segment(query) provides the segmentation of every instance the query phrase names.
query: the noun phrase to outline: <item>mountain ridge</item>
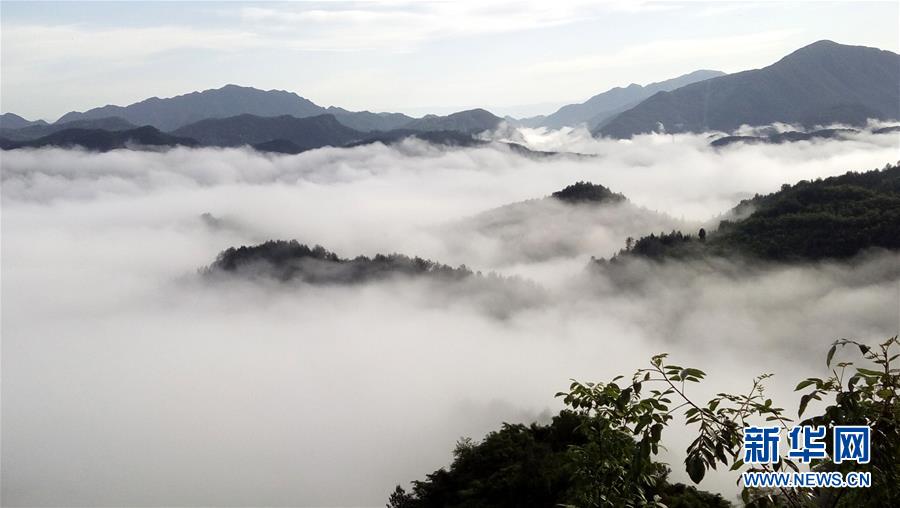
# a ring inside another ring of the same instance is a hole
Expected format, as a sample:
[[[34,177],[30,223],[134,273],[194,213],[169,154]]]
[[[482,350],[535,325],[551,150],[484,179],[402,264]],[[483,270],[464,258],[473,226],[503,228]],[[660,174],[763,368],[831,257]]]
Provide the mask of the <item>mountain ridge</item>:
[[[574,126],[584,123],[590,128],[594,128],[608,118],[636,105],[642,101],[660,91],[670,91],[700,81],[726,75],[722,71],[701,69],[674,78],[648,84],[644,86],[633,83],[625,87],[615,87],[593,96],[581,103],[564,105],[555,112],[540,119],[536,126],[551,128],[560,128],[566,126]]]
[[[712,130],[730,132],[744,125],[767,125],[775,122],[794,123],[809,127],[834,123],[862,125],[870,118],[896,120],[900,114],[900,55],[884,50],[862,46],[850,46],[822,40],[796,50],[769,66],[709,79],[668,92],[659,92],[593,131],[595,135],[621,139],[647,132],[700,132]]]

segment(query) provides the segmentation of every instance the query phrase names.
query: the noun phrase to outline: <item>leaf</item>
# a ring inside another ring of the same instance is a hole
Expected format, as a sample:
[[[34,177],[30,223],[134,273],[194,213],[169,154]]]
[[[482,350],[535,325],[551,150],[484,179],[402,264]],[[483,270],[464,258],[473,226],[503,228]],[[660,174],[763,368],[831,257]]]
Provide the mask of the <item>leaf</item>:
[[[798,391],[803,389],[815,383],[820,380],[813,378],[808,378],[808,379],[799,383],[794,390],[794,391]]]
[[[831,362],[834,355],[836,351],[837,344],[834,344],[829,350],[827,355],[826,362],[826,367],[830,367]]]
[[[705,476],[706,468],[702,459],[698,456],[688,457],[686,461],[686,470],[690,478],[694,483],[699,484]]]
[[[701,378],[705,377],[705,373],[702,371],[698,369],[692,368],[688,368],[684,369],[684,374],[688,376]]]
[[[744,466],[744,461],[742,460],[736,460],[730,469],[732,471],[734,471],[739,469]]]
[[[798,412],[798,417],[801,417],[807,406],[809,402],[813,397],[812,393],[801,396],[801,399]]]
[[[663,425],[657,423],[651,427],[650,431],[652,440],[655,442],[659,441],[661,437],[661,433],[663,429]]]

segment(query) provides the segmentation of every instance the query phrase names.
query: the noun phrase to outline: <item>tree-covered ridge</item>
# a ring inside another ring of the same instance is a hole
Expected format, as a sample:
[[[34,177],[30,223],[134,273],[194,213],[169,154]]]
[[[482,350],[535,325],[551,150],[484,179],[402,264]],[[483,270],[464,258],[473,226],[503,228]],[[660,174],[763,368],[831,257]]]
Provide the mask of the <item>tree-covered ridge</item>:
[[[574,184],[570,185],[559,191],[553,192],[551,196],[556,199],[570,204],[583,203],[615,203],[625,201],[626,197],[622,194],[613,192],[605,186],[583,181],[579,181]]]
[[[253,246],[232,247],[220,253],[215,261],[204,271],[208,274],[225,273],[268,276],[282,281],[299,280],[310,283],[357,283],[399,275],[413,276],[425,275],[452,280],[470,277],[474,273],[464,266],[456,268],[417,257],[411,258],[402,254],[376,255],[371,258],[364,256],[348,259],[342,258],[321,246],[310,247],[295,240],[273,240]]]
[[[633,255],[658,259],[671,257],[682,258],[708,254],[730,256],[738,255],[767,260],[814,260],[830,258],[841,259],[851,257],[870,248],[900,249],[900,165],[888,165],[883,169],[859,173],[850,171],[844,175],[783,186],[779,191],[766,195],[758,195],[737,205],[729,214],[733,218],[721,221],[717,230],[691,235],[676,231],[643,237],[635,241],[629,241],[617,258]]]
[[[489,433],[481,442],[476,443],[468,439],[461,440],[454,451],[454,460],[448,469],[440,469],[426,476],[424,481],[415,481],[409,493],[398,486],[389,500],[388,508],[478,508],[549,507],[578,504],[600,476],[584,477],[577,459],[579,451],[588,446],[602,448],[608,463],[614,463],[616,467],[600,473],[610,487],[626,489],[625,484],[634,480],[630,477],[619,477],[622,467],[640,475],[641,466],[654,470],[654,480],[643,489],[647,500],[657,497],[668,507],[723,507],[730,506],[722,497],[679,484],[672,485],[665,480],[668,470],[663,464],[655,462],[639,465],[635,459],[639,454],[638,445],[630,435],[619,432],[610,432],[598,441],[591,437],[588,417],[565,409],[547,425],[504,424],[500,430]]]

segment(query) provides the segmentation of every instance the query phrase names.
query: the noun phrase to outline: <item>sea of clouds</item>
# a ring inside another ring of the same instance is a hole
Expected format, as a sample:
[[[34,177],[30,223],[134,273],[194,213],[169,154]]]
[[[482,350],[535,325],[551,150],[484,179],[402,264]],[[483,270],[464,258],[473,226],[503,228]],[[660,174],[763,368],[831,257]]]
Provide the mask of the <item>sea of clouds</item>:
[[[832,340],[849,336],[871,342],[897,334],[900,318],[900,255],[875,252],[850,263],[756,266],[724,262],[633,264],[615,278],[585,270],[591,256],[608,257],[623,247],[628,236],[711,225],[740,200],[802,180],[882,167],[897,160],[900,136],[860,133],[846,139],[712,149],[706,135],[646,135],[627,141],[595,140],[582,130],[517,130],[515,138],[533,149],[591,154],[529,159],[497,143],[477,148],[438,148],[411,139],[399,145],[316,150],[298,155],[266,155],[243,149],[184,149],[95,153],[59,148],[2,152],[2,480],[4,504],[74,506],[382,506],[393,488],[448,464],[455,441],[464,435],[478,439],[504,422],[543,421],[562,407],[552,394],[567,387],[570,379],[606,380],[644,366],[650,355],[667,350],[674,362],[706,369],[710,383],[692,391],[699,398],[722,390],[745,391],[756,374],[773,372],[770,394],[784,407],[796,407],[793,385],[809,375],[824,375],[824,353]],[[352,286],[308,286],[248,280],[207,282],[197,274],[225,248],[268,240],[291,239],[322,245],[344,257],[397,252],[534,281],[535,298],[484,301],[481,286],[445,288],[432,281],[397,280]],[[580,179],[602,184],[629,197],[629,203],[592,208],[564,206],[542,198]],[[689,435],[679,430],[666,438],[675,478],[684,480],[681,463]],[[733,476],[715,475],[701,486],[734,495]]]

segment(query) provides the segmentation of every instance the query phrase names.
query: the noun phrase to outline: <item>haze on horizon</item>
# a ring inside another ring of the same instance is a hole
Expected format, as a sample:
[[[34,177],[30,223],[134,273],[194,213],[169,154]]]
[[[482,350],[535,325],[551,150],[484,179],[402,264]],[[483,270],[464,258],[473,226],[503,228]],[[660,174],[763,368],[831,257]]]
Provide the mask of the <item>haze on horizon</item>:
[[[50,122],[67,112],[111,104],[125,105],[154,96],[165,97],[232,84],[293,91],[323,106],[334,105],[353,110],[394,111],[418,116],[483,106],[498,115],[527,116],[550,113],[565,103],[578,102],[613,87],[664,80],[702,68],[733,72],[765,66],[794,50],[821,38],[897,51],[900,45],[897,23],[900,7],[896,2],[553,2],[516,2],[514,10],[508,2],[300,2],[296,3],[240,2],[153,3],[149,2],[5,2],[0,3],[3,73],[0,79],[0,110]]]

